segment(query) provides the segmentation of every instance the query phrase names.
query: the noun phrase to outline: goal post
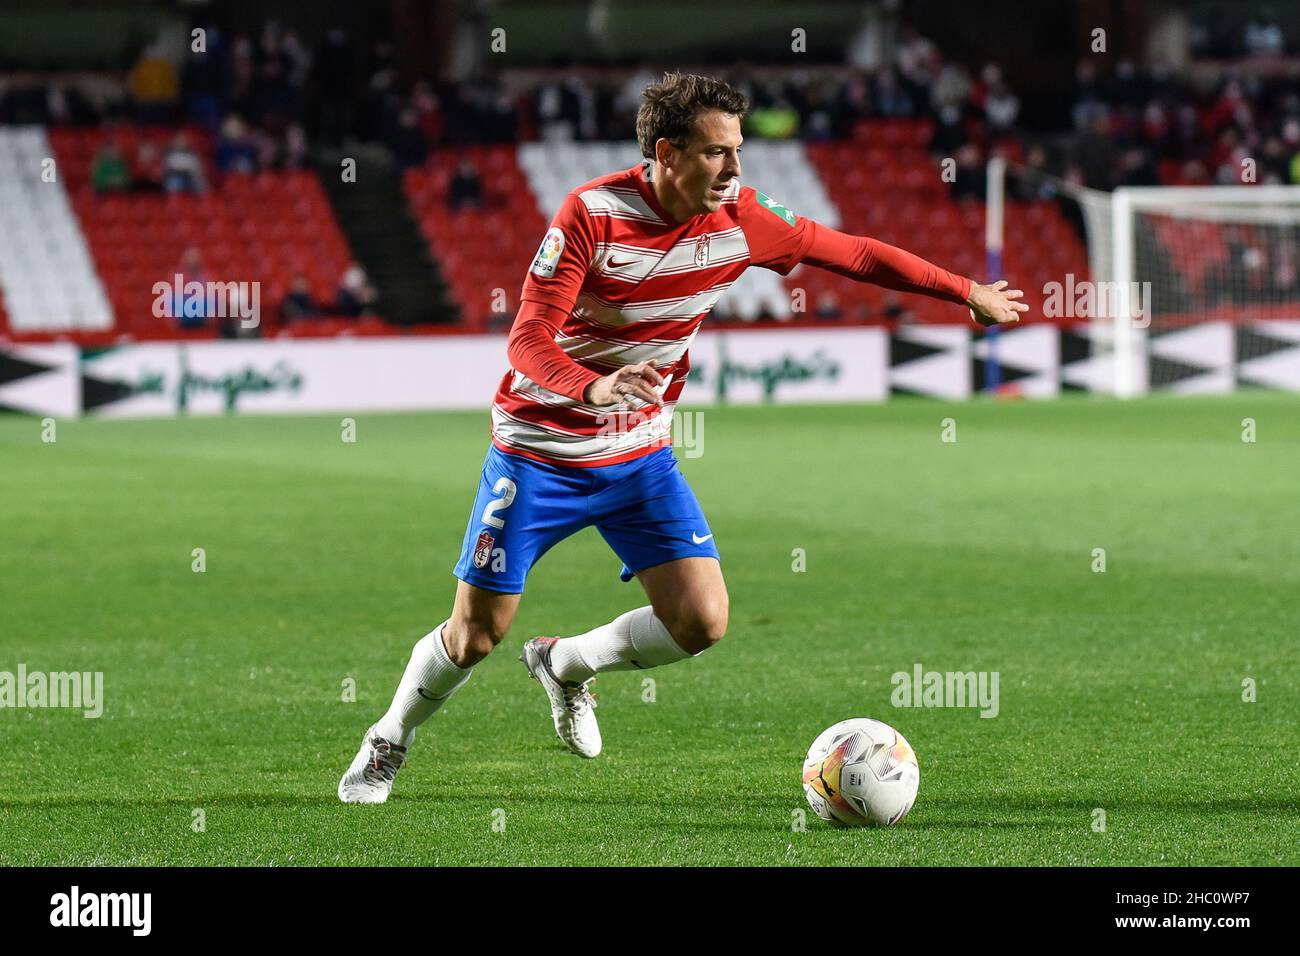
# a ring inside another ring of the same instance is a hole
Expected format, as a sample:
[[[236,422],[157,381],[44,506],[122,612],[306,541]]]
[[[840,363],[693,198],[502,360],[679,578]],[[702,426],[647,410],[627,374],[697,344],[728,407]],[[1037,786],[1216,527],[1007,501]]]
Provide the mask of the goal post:
[[[1112,199],[1113,277],[1119,293],[1115,317],[1116,394],[1131,395],[1158,388],[1192,391],[1229,391],[1242,382],[1287,387],[1287,376],[1272,376],[1262,361],[1275,343],[1284,345],[1291,337],[1300,314],[1300,186],[1241,186],[1207,187],[1129,187],[1116,190]]]
[[[985,239],[987,281],[995,281],[1001,277],[1003,269],[1003,256],[1006,161],[1003,157],[995,155],[988,160],[986,171]],[[999,328],[995,323],[986,330],[984,339],[987,349],[985,372],[985,391],[996,394],[1001,386],[1001,368],[998,351]]]
[[[1113,393],[1126,398],[1157,390],[1188,392],[1227,392],[1242,384],[1300,389],[1300,353],[1270,357],[1300,344],[1300,186],[1238,186],[1204,187],[1122,187],[1109,194],[1084,189],[1075,196],[1083,206],[1092,282],[1109,282],[1108,294],[1096,298],[1112,306],[1095,318],[1102,323],[1093,344],[1110,348],[1113,360]]]

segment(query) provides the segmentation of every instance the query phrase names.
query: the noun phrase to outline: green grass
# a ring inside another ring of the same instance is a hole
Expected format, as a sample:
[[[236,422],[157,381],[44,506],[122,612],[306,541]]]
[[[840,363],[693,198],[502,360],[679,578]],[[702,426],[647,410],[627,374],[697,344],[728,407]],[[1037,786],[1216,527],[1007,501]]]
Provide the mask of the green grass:
[[[535,569],[514,632],[421,734],[389,804],[345,808],[333,791],[365,728],[385,707],[412,644],[449,609],[454,564],[487,439],[485,414],[361,415],[356,445],[340,442],[340,417],[60,422],[55,444],[43,444],[36,419],[0,419],[0,670],[103,670],[108,705],[98,721],[67,710],[0,709],[0,864],[1300,864],[1297,732],[1300,722],[1300,404],[1284,395],[1243,393],[1230,398],[944,404],[907,399],[876,406],[706,410],[705,455],[683,463],[716,532],[733,601],[729,637],[701,658],[647,674],[609,673],[598,684],[606,752],[594,762],[567,756],[551,733],[544,696],[514,659],[529,634],[581,632],[643,602],[638,587],[617,582],[618,562],[591,529],[562,544]],[[887,720],[909,737],[921,760],[921,796],[907,821],[892,831],[836,831],[811,818],[806,832],[792,832],[792,812],[805,806],[797,775],[805,748],[825,725],[855,714]],[[891,673],[925,668],[1000,672],[1000,713],[890,707]],[[958,442],[940,442],[940,420],[956,418]],[[1258,420],[1258,443],[1241,442],[1241,419]],[[1106,548],[1107,573],[1091,573],[1093,548]],[[206,549],[207,573],[191,572],[192,548]],[[792,573],[792,549],[806,548],[807,572]],[[1241,701],[1245,677],[1257,681],[1258,702]],[[1092,832],[1093,808],[1106,810],[1106,832]],[[341,701],[347,677],[356,679],[358,702]],[[642,702],[644,677],[656,680],[654,703]],[[206,832],[191,829],[195,808],[205,811]]]

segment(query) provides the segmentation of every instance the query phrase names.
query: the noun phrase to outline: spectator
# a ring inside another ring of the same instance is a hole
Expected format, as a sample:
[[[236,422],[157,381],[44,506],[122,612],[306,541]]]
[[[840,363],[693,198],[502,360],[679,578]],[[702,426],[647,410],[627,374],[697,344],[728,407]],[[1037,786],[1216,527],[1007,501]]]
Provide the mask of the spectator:
[[[888,118],[913,116],[915,108],[914,101],[910,94],[901,84],[895,71],[887,68],[881,71],[875,81],[875,101],[881,116]]]
[[[157,146],[146,140],[140,142],[131,174],[131,189],[136,192],[161,192],[163,183],[163,161]]]
[[[779,98],[769,106],[760,107],[752,111],[748,119],[748,127],[756,136],[766,139],[788,139],[798,134],[800,118],[799,114],[787,100]]]
[[[822,293],[818,300],[814,314],[817,319],[824,320],[839,320],[844,315],[838,298],[833,292],[827,291]]]
[[[945,64],[938,72],[930,88],[930,100],[932,108],[937,112],[949,106],[961,109],[970,101],[972,93],[972,84],[966,71],[956,64]]]
[[[1282,29],[1276,22],[1269,21],[1261,22],[1252,19],[1245,28],[1244,44],[1248,54],[1261,57],[1278,56],[1284,53],[1285,44]]]
[[[352,113],[354,73],[354,56],[349,38],[344,30],[336,26],[328,30],[324,40],[318,48],[312,72],[313,84],[318,90],[317,104],[319,133],[326,142],[338,145],[352,131]]]
[[[395,160],[401,169],[423,165],[428,155],[428,145],[415,110],[406,106],[400,111],[397,129],[390,142]]]
[[[280,304],[282,319],[286,324],[303,317],[321,314],[320,309],[311,294],[309,281],[306,276],[299,273],[293,280],[289,291]]]
[[[891,292],[887,295],[882,315],[886,321],[901,324],[913,324],[917,321],[915,314],[896,293]]]
[[[969,199],[984,200],[987,183],[984,159],[979,148],[973,144],[966,144],[956,152],[956,172],[951,191],[952,197],[957,200]]]
[[[224,94],[224,67],[226,56],[224,37],[218,27],[210,22],[203,25],[205,33],[205,47],[200,51],[187,44],[185,59],[182,66],[181,82],[188,119],[208,130],[217,129],[221,113],[220,104]]]
[[[234,111],[244,115],[256,115],[255,83],[256,73],[252,43],[247,36],[240,35],[235,37],[232,44],[225,100]]]
[[[541,85],[535,92],[535,107],[543,139],[549,141],[565,141],[577,138],[580,124],[581,102],[578,93],[572,85],[553,81]]]
[[[1027,150],[1019,175],[1008,176],[1006,185],[1013,200],[1020,202],[1047,201],[1057,198],[1057,191],[1052,179],[1048,172],[1048,153],[1042,145],[1034,145]]]
[[[258,167],[258,156],[253,137],[244,122],[238,115],[231,114],[223,121],[216,149],[216,165],[223,173],[254,173]]]
[[[136,111],[137,118],[145,122],[160,122],[171,118],[180,94],[178,79],[176,73],[164,52],[164,43],[159,39],[146,48],[127,76],[127,86]]]
[[[473,164],[467,159],[462,159],[449,185],[448,196],[448,205],[451,210],[459,210],[465,208],[479,208],[483,201],[481,181]]]
[[[305,130],[301,124],[294,123],[289,126],[286,133],[279,165],[286,169],[303,169],[308,167],[309,163],[307,140]]]
[[[194,295],[187,294],[186,289],[193,282],[206,290],[207,279],[201,256],[197,248],[189,247],[184,252],[180,263],[174,271],[180,275],[180,297],[173,300],[171,314],[178,328],[187,331],[199,330],[206,327],[208,320],[206,294]]]
[[[945,107],[941,111],[929,144],[929,150],[932,155],[940,157],[951,157],[968,142],[967,134],[961,120],[961,114],[958,107],[950,105]]]
[[[1008,89],[1004,82],[999,79],[990,85],[984,104],[985,115],[992,136],[999,137],[1010,135],[1014,127],[1019,114],[1020,104],[1018,97]]]
[[[445,134],[445,118],[440,99],[435,95],[427,82],[420,81],[412,90],[411,104],[418,118],[418,124],[426,142],[430,147],[439,145],[443,142]]]
[[[97,154],[93,162],[91,178],[95,193],[116,192],[124,191],[130,187],[130,174],[128,166],[119,148],[113,143],[107,143]]]
[[[256,301],[249,303],[245,297],[243,284],[236,283],[228,295],[223,314],[218,313],[217,320],[218,333],[223,339],[261,338],[261,321],[245,326],[244,319],[245,315],[254,314],[249,307],[259,305]]]
[[[335,310],[338,314],[351,317],[357,317],[367,312],[374,304],[377,298],[376,290],[371,286],[364,270],[359,263],[352,262],[346,271],[336,293]]]
[[[195,151],[190,147],[184,133],[176,133],[163,157],[163,176],[162,183],[164,191],[168,193],[189,192],[202,193],[206,188],[202,163]]]

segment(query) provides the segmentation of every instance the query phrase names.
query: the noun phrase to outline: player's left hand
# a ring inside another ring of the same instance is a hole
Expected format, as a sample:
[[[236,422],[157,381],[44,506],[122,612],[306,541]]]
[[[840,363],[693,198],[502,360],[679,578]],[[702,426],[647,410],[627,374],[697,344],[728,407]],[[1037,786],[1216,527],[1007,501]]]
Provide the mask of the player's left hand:
[[[1028,312],[1028,304],[1016,301],[1024,296],[1023,291],[1018,289],[1010,290],[1006,288],[1008,284],[1006,280],[999,280],[991,285],[983,285],[973,282],[967,301],[972,319],[981,325],[986,327],[998,324],[1018,322],[1020,317],[1019,313]]]

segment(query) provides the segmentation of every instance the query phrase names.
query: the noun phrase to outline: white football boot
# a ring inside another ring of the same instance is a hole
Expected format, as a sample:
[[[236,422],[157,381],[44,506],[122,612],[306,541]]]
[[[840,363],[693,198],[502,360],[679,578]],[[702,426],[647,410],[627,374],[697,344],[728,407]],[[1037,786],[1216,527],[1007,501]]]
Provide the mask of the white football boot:
[[[550,667],[551,650],[557,639],[553,637],[538,637],[524,643],[520,658],[530,675],[542,685],[550,700],[554,727],[557,735],[569,750],[585,758],[595,758],[603,747],[600,732],[594,713],[596,702],[588,686],[594,678],[582,683],[559,680]]]
[[[382,804],[388,799],[396,773],[407,763],[405,757],[407,748],[399,746],[377,735],[374,725],[366,731],[359,751],[338,784],[338,798],[345,803]]]

